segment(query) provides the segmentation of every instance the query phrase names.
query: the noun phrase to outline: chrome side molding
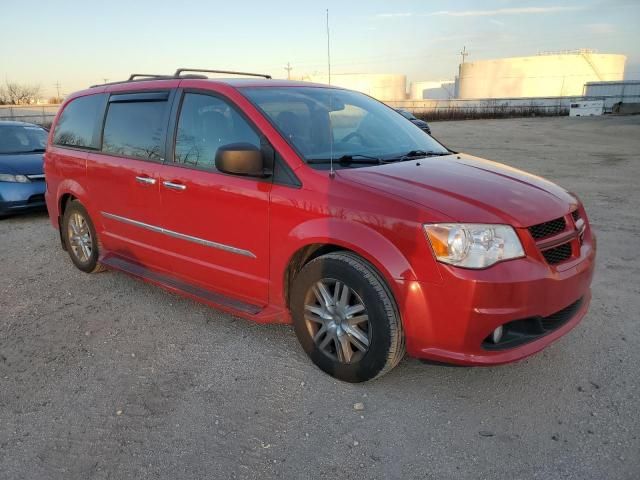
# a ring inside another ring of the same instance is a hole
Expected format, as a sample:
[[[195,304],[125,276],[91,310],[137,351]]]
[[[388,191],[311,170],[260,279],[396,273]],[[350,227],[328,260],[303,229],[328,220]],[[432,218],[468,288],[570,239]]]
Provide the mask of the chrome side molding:
[[[109,212],[101,211],[101,215],[108,218],[128,224],[173,237],[205,246],[252,258],[256,258],[256,255],[251,251],[220,243],[184,234],[153,225],[117,215]]]

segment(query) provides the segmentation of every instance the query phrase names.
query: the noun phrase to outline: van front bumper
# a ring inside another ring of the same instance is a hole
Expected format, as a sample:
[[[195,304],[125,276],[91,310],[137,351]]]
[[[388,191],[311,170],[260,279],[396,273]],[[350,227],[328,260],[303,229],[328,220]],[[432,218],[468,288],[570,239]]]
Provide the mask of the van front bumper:
[[[484,270],[472,270],[440,265],[443,281],[437,284],[416,281],[399,283],[400,297],[404,301],[399,302],[406,337],[407,353],[411,356],[434,361],[464,365],[494,365],[512,362],[534,354],[564,335],[577,325],[587,313],[591,297],[590,287],[595,265],[595,245],[585,244],[578,260],[555,268],[530,257],[500,263]],[[500,325],[506,330],[504,343],[493,344],[490,335]],[[530,332],[530,335],[521,335],[521,331]]]

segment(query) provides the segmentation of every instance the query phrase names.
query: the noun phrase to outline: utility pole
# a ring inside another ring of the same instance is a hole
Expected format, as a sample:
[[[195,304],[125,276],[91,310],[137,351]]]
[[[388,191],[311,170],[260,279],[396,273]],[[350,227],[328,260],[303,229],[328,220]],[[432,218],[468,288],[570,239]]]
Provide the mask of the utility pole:
[[[57,97],[55,98],[59,99],[61,98],[60,95],[60,83],[58,80],[54,85],[56,87],[57,93]]]
[[[109,79],[107,78],[103,78],[104,84],[106,84],[107,83]]]
[[[462,62],[460,63],[464,64],[466,58],[469,54],[466,50],[466,46],[464,46],[462,52],[461,50],[460,54],[462,58]]]
[[[287,66],[283,68],[287,71],[287,79],[290,80],[290,73],[293,68],[293,67],[290,66],[290,62],[287,62]]]

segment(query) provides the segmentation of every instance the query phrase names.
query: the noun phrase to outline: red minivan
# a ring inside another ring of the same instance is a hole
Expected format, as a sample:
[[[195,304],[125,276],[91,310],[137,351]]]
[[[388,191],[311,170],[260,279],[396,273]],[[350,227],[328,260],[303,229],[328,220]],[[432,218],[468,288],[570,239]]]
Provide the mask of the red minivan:
[[[242,74],[242,79],[211,79],[182,68],[173,75],[134,75],[127,81],[97,86],[71,95],[59,111],[51,131],[45,156],[46,198],[50,218],[74,264],[85,273],[115,268],[241,317],[264,323],[292,323],[303,349],[320,369],[344,381],[363,382],[393,369],[406,352],[414,357],[463,365],[495,365],[517,360],[539,351],[572,329],[588,311],[596,243],[582,204],[575,195],[546,180],[500,164],[450,150],[385,105],[361,93],[323,85],[270,79],[266,76]]]

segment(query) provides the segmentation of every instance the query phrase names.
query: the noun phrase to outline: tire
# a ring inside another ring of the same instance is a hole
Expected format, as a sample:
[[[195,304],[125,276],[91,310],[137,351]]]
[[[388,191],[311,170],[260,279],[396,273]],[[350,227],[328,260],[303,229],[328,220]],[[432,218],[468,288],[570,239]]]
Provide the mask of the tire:
[[[314,364],[329,375],[344,381],[354,383],[362,382],[382,376],[396,366],[405,354],[404,335],[401,320],[393,296],[382,278],[370,264],[355,254],[348,252],[335,252],[315,258],[304,266],[293,281],[290,304],[296,335],[303,348]]]
[[[70,202],[65,210],[62,222],[62,237],[67,251],[72,261],[77,268],[86,273],[96,273],[106,269],[98,262],[99,254],[99,244],[94,225],[86,210],[79,201],[75,200]]]

